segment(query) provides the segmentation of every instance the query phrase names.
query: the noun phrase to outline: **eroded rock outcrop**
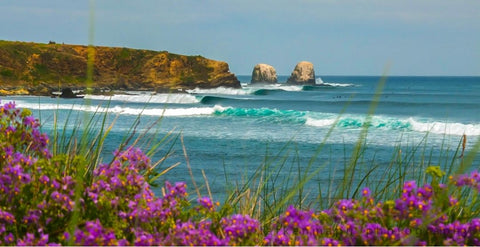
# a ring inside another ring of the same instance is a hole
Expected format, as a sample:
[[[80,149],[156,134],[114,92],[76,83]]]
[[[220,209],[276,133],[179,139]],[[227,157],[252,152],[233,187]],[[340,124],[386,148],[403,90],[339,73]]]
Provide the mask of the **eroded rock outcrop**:
[[[255,65],[253,70],[252,75],[251,83],[268,83],[272,84],[273,83],[277,83],[277,76],[275,68],[273,66],[266,64],[258,64],[256,65]]]
[[[306,85],[314,85],[315,83],[315,75],[313,63],[305,61],[301,61],[303,62],[299,62],[295,67],[294,70],[291,74],[291,75],[287,81],[287,84]]]
[[[108,47],[94,47],[95,57],[93,67],[93,82],[87,86],[94,91],[98,91],[103,88],[108,88],[114,90],[148,90],[167,91],[180,89],[211,88],[222,86],[226,87],[241,88],[240,82],[234,74],[229,71],[229,65],[225,62],[212,60],[199,56],[187,56],[174,54],[164,51],[154,51],[124,48]],[[80,45],[50,44],[4,41],[0,41],[0,88],[6,90],[13,88],[23,88],[31,94],[48,94],[54,89],[58,91],[66,87],[81,89],[85,88],[89,47]]]

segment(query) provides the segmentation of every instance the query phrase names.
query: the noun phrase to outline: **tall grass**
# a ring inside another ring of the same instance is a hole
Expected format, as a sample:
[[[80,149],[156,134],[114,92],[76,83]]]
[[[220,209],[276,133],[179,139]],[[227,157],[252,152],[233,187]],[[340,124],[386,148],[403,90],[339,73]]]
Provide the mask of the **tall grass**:
[[[302,165],[298,163],[298,150],[292,140],[288,143],[274,155],[265,155],[265,160],[253,173],[250,177],[244,178],[242,183],[229,184],[229,178],[225,179],[229,189],[225,204],[234,208],[236,212],[252,215],[259,219],[265,228],[282,212],[290,205],[300,208],[308,208],[327,209],[340,199],[352,199],[361,197],[360,191],[364,187],[371,187],[373,197],[379,200],[386,201],[399,197],[406,181],[414,180],[419,184],[429,183],[427,172],[428,167],[438,167],[447,173],[439,179],[441,183],[446,183],[450,176],[462,174],[471,169],[480,147],[479,139],[466,155],[466,135],[460,138],[457,146],[453,148],[445,144],[446,134],[439,151],[429,147],[428,140],[430,133],[426,133],[420,142],[402,146],[398,143],[395,147],[388,164],[376,163],[374,153],[372,158],[365,156],[373,151],[367,146],[368,130],[387,78],[385,75],[380,80],[360,134],[351,154],[345,152],[342,166],[343,176],[338,180],[336,176],[341,172],[335,169],[331,170],[331,165],[338,157],[338,153],[328,161],[316,162],[336,125],[336,121],[331,127],[308,164]],[[329,179],[318,181],[317,190],[313,190],[310,185],[312,181],[320,172],[329,174]],[[287,175],[279,176],[284,169],[289,169]],[[338,117],[337,121],[342,116],[343,112]]]
[[[376,160],[375,150],[367,144],[369,121],[373,116],[376,102],[373,102],[357,141],[350,152],[344,144],[343,158],[338,157],[339,153],[331,154],[329,159],[325,159],[326,143],[336,127],[336,123],[332,125],[308,162],[303,163],[300,152],[293,138],[278,150],[271,150],[267,143],[263,162],[257,166],[255,171],[246,173],[241,181],[230,179],[225,171],[226,196],[218,211],[207,213],[214,223],[227,218],[234,214],[246,215],[260,221],[261,233],[260,238],[267,239],[284,215],[293,207],[297,209],[313,209],[317,211],[334,208],[340,202],[350,199],[359,199],[365,194],[362,188],[369,187],[373,198],[390,205],[394,199],[405,195],[404,182],[413,180],[420,184],[430,183],[434,189],[441,189],[440,183],[447,183],[450,179],[471,169],[480,146],[479,140],[470,148],[466,146],[466,135],[460,138],[457,146],[452,148],[443,142],[439,151],[428,145],[429,133],[418,143],[395,147],[389,161]],[[109,141],[109,136],[117,120],[116,116],[110,116],[108,110],[104,112],[97,111],[77,119],[69,112],[64,123],[58,123],[58,110],[54,115],[53,140],[50,144],[53,160],[43,160],[38,165],[54,165],[51,169],[56,169],[55,176],[72,177],[76,180],[74,191],[74,207],[72,213],[65,221],[67,225],[65,229],[72,235],[84,221],[80,200],[90,200],[85,193],[97,177],[93,173],[101,162],[109,169],[117,159],[129,158],[115,155],[116,160],[104,161],[105,146]],[[182,146],[182,152],[193,183],[193,189],[200,204],[210,206],[209,201],[213,201],[210,184],[204,171],[195,175],[189,164],[188,152],[182,135],[170,132],[160,137],[159,130],[163,118],[159,117],[142,131],[138,129],[142,116],[141,112],[124,135],[118,147],[119,151],[130,151],[135,146],[148,147],[148,152],[152,157],[161,151],[166,153],[160,157],[146,170],[140,173],[151,186],[180,163],[165,167],[162,166],[168,159],[179,141]],[[464,188],[460,190],[453,186],[446,188],[455,198],[459,198],[461,208],[441,206],[449,201],[448,194],[439,194],[440,211],[453,220],[472,220],[480,214],[480,201],[476,192],[470,188]],[[198,215],[192,211],[186,211],[183,220],[198,219]],[[109,223],[109,216],[95,213],[93,216],[102,218]],[[204,184],[196,184],[196,177],[203,177]],[[434,216],[423,223],[429,224],[438,219]],[[162,189],[159,193],[166,195],[171,192]],[[400,222],[401,227],[408,226],[406,222]],[[210,199],[205,200],[205,191]],[[381,92],[378,89],[376,99]],[[326,180],[324,174],[330,174]],[[337,122],[343,114],[339,114]],[[74,240],[70,239],[72,245]]]
[[[426,133],[420,142],[394,148],[389,162],[376,163],[374,150],[367,145],[369,123],[373,116],[381,94],[381,90],[386,82],[386,78],[381,78],[376,93],[357,141],[350,154],[344,147],[343,159],[339,154],[330,154],[330,159],[319,160],[319,156],[325,156],[327,143],[344,111],[348,108],[347,104],[327,133],[306,165],[301,163],[298,149],[293,138],[278,150],[270,150],[267,143],[265,150],[265,159],[255,170],[245,174],[241,181],[230,179],[225,171],[226,196],[222,204],[235,212],[254,216],[267,226],[290,205],[300,208],[312,208],[323,209],[331,207],[337,199],[359,198],[362,187],[370,187],[375,198],[386,201],[399,196],[403,185],[408,180],[415,180],[418,184],[427,183],[426,169],[430,166],[440,166],[446,173],[441,182],[445,183],[449,176],[464,173],[469,170],[480,147],[479,141],[466,153],[466,136],[461,137],[457,146],[452,149],[443,142],[438,153],[428,145],[429,133]],[[58,123],[57,116],[59,112],[55,113],[51,149],[55,157],[62,157],[66,166],[76,164],[79,168],[79,179],[90,180],[92,171],[99,163],[110,163],[102,159],[105,153],[104,146],[119,116],[112,116],[107,112],[94,112],[80,120],[75,118],[70,110],[64,123]],[[152,157],[161,151],[165,153],[155,162],[155,166],[146,175],[151,185],[181,163],[163,166],[174,151],[174,147],[180,143],[185,157],[185,164],[189,166],[188,150],[181,135],[172,130],[164,136],[160,136],[161,116],[142,132],[137,131],[142,117],[140,112],[118,145],[119,150],[132,146],[148,147],[146,154]],[[204,193],[212,197],[206,174],[194,174],[189,167],[189,176],[192,177],[193,189],[199,199]],[[195,177],[203,177],[205,182],[199,185],[195,181]],[[328,179],[318,179],[320,173],[329,175]],[[105,105],[108,110],[109,103]]]

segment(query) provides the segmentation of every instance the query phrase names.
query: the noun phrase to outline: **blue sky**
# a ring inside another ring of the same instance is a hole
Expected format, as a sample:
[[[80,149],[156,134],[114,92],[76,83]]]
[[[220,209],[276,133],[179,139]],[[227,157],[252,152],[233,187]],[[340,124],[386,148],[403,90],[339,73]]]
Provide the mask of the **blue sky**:
[[[480,0],[268,0],[93,0],[1,0],[0,5],[0,39],[39,42],[45,43],[50,40],[72,44],[89,44],[89,18],[92,4],[94,8],[94,28],[93,45],[115,46],[167,51],[187,55],[198,55],[228,62],[232,72],[238,75],[249,75],[256,63],[266,63],[275,67],[278,75],[289,75],[297,62],[304,60],[314,63],[316,75],[381,75],[389,66],[388,75],[480,75]]]

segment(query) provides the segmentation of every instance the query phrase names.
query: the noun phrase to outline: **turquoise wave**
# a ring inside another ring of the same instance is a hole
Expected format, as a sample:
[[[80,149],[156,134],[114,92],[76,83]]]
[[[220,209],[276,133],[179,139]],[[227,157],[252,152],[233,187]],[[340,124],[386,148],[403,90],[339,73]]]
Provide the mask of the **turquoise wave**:
[[[197,96],[197,100],[198,98],[202,104],[211,104],[218,103],[220,101],[228,99],[228,98],[216,96]]]
[[[217,116],[239,117],[256,118],[260,120],[281,123],[304,124],[316,127],[328,127],[335,123],[337,115],[333,114],[309,112],[310,111],[283,110],[267,108],[221,108],[215,110],[213,114]],[[408,119],[400,119],[378,116],[374,116],[370,122],[366,122],[365,116],[344,116],[337,122],[335,127],[342,128],[349,128],[353,129],[357,128],[361,128],[367,125],[368,127],[373,128],[395,130],[412,130],[412,122]]]
[[[223,108],[225,109],[216,110],[213,115],[220,116],[245,117],[257,118],[268,121],[276,122],[304,124],[306,122],[306,118],[307,112],[302,111],[288,110],[282,110],[266,108]]]

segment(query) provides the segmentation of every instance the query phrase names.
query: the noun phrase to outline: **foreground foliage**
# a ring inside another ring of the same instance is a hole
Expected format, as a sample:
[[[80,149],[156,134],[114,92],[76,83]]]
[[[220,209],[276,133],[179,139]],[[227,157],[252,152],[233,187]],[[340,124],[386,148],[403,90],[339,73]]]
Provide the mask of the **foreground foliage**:
[[[13,102],[0,105],[0,245],[480,245],[480,225],[478,195],[480,188],[480,175],[477,171],[464,175],[450,177],[448,185],[439,183],[444,174],[438,167],[429,167],[426,172],[431,178],[428,184],[418,185],[413,181],[406,182],[399,198],[383,202],[375,200],[368,188],[363,189],[361,198],[338,200],[333,207],[322,211],[304,210],[290,206],[283,214],[276,216],[274,224],[262,224],[252,216],[236,214],[228,204],[221,207],[209,197],[198,198],[195,204],[189,200],[185,183],[165,183],[160,195],[156,195],[147,181],[153,170],[150,159],[139,148],[131,147],[115,152],[115,157],[110,163],[100,164],[92,169],[85,168],[85,157],[70,158],[60,155],[53,156],[49,150],[48,137],[39,131],[39,123],[28,110],[18,110]]]

